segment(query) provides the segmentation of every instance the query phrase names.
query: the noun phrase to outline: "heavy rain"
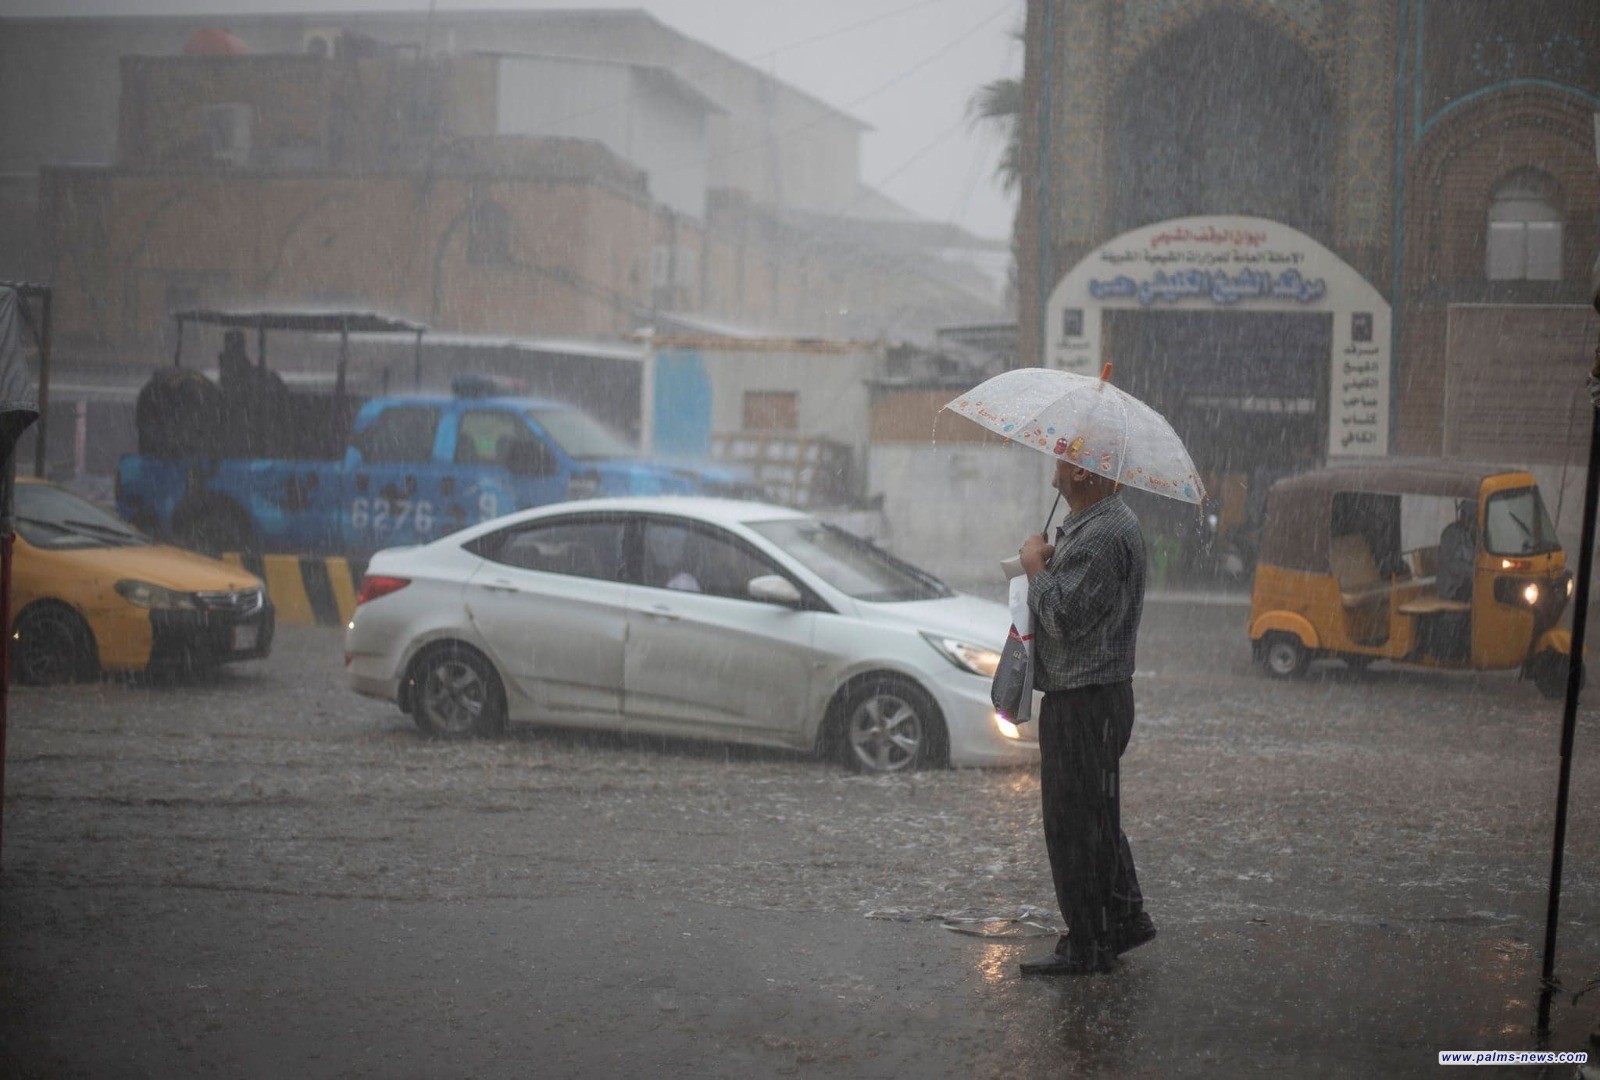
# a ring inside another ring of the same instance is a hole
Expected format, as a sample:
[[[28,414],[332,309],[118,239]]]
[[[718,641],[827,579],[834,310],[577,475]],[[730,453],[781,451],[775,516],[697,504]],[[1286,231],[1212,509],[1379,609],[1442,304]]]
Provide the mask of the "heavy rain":
[[[900,0],[425,3],[396,0],[0,0],[0,440],[13,481],[0,486],[0,1076],[1411,1076],[1466,1062],[1512,1076],[1600,1077],[1600,734],[1586,676],[1600,451],[1600,10],[1589,0]]]

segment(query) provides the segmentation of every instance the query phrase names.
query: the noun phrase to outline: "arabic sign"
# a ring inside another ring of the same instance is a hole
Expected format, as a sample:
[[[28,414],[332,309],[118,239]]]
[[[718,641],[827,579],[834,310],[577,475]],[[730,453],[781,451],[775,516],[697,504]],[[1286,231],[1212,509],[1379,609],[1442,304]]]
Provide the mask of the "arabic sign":
[[[1292,269],[1276,274],[1246,269],[1233,276],[1225,270],[1190,270],[1170,273],[1158,270],[1149,278],[1139,280],[1123,275],[1108,279],[1090,279],[1089,292],[1094,299],[1133,297],[1143,306],[1198,297],[1207,298],[1215,305],[1232,305],[1244,299],[1277,298],[1307,303],[1322,298],[1326,291],[1325,282],[1321,278],[1308,280]]]
[[[1161,222],[1125,233],[1087,255],[1057,284],[1047,307],[1046,366],[1093,373],[1103,364],[1101,334],[1102,310],[1215,310],[1304,312],[1330,315],[1333,327],[1326,410],[1329,457],[1387,454],[1389,438],[1390,368],[1390,310],[1382,295],[1336,254],[1296,229],[1266,219],[1218,215]],[[1241,385],[1239,395],[1248,396],[1254,388]]]

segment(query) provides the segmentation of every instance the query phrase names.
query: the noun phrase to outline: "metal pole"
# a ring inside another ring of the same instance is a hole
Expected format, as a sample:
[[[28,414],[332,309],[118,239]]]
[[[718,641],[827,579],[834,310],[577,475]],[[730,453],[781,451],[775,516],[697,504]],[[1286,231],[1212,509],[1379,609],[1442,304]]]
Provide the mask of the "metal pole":
[[[1600,501],[1600,402],[1594,402],[1577,575],[1575,585],[1572,640],[1562,726],[1557,801],[1551,861],[1551,868],[1536,1035],[1548,1036],[1551,998],[1559,986],[1553,978],[1572,757],[1575,734],[1577,704],[1582,683],[1585,636],[1596,528],[1597,505]],[[1596,259],[1591,278],[1591,303],[1600,314],[1600,259]],[[1600,341],[1597,341],[1589,380],[1600,379]],[[1600,111],[1593,116],[1596,139],[1596,162],[1600,167]]]
[[[258,335],[258,368],[265,370],[266,366],[266,329],[264,324],[257,327]]]
[[[1595,540],[1597,505],[1600,501],[1600,408],[1593,411],[1577,576],[1575,588],[1571,649],[1561,735],[1559,775],[1541,978],[1541,991],[1536,1032],[1548,1035],[1551,998],[1557,987],[1553,979],[1569,794],[1577,708],[1583,673],[1583,655]]]
[[[38,413],[36,438],[35,477],[44,478],[46,473],[47,436],[52,329],[52,291],[47,288],[42,294],[41,327],[39,347],[40,351],[40,364],[38,394]]]
[[[345,411],[346,381],[346,372],[348,360],[348,326],[341,323],[339,353],[337,363],[333,402],[334,443],[342,444],[347,438]]]
[[[0,538],[0,845],[3,843],[4,771],[6,756],[6,733],[8,714],[8,693],[10,672],[11,604],[11,575],[14,541],[14,536],[9,527]],[[8,457],[5,468],[10,470],[15,463]]]
[[[414,389],[420,391],[422,384],[422,347],[423,331],[418,330],[415,335],[414,358]]]

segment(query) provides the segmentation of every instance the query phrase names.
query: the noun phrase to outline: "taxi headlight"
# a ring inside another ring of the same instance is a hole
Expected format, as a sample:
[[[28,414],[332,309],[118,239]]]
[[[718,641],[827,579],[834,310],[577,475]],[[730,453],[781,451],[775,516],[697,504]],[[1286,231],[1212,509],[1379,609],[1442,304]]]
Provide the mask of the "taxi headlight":
[[[156,585],[132,579],[125,579],[116,583],[114,588],[125,600],[134,606],[151,610],[196,610],[196,605],[192,596]]]
[[[1569,599],[1573,595],[1575,588],[1575,580],[1568,576],[1565,587],[1566,595]]]
[[[987,647],[969,643],[954,638],[923,632],[923,638],[951,663],[967,672],[992,679],[1000,663],[1001,655],[999,651]]]
[[[1529,606],[1536,606],[1540,598],[1540,589],[1537,583],[1529,582],[1522,591],[1522,598]]]

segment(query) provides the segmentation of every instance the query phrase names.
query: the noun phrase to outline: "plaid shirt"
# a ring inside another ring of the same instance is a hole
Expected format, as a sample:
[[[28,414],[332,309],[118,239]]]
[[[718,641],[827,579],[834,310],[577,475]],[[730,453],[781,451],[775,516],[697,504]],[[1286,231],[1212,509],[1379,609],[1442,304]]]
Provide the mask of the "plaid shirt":
[[[1034,687],[1047,693],[1131,679],[1135,664],[1135,645],[1145,586],[1145,548],[1137,517],[1118,495],[1112,494],[1079,514],[1072,514],[1058,530],[1053,557],[1044,570],[1033,577],[1029,589],[1029,607],[1034,637]]]

